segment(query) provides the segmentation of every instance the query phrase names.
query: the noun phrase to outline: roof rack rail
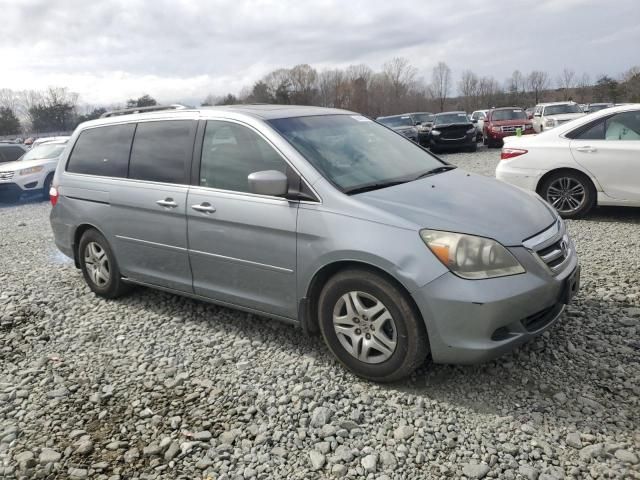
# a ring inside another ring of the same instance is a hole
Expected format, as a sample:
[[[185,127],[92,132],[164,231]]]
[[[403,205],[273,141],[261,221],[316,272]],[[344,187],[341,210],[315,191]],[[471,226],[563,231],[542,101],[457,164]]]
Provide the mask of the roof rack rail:
[[[110,111],[106,112],[99,117],[104,118],[138,113],[146,113],[158,111],[169,110],[180,110],[188,108],[184,105],[178,104],[172,104],[170,105],[159,105],[143,107],[136,107],[117,110]]]

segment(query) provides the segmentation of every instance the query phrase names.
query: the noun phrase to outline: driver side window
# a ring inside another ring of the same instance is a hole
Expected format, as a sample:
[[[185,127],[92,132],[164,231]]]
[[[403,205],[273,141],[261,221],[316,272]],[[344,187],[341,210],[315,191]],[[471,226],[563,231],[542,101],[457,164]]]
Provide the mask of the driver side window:
[[[287,163],[262,137],[252,130],[236,123],[212,120],[207,122],[203,143],[199,181],[200,186],[246,193],[250,193],[248,177],[251,173],[268,170],[276,170],[287,174]]]

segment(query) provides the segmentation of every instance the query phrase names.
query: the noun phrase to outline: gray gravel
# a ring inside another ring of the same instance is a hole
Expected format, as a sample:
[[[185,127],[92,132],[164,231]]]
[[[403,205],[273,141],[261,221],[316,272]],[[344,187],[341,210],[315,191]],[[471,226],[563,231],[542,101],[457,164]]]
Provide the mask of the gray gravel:
[[[254,316],[155,291],[138,289],[118,302],[96,298],[84,284],[78,271],[54,247],[48,223],[49,204],[35,202],[0,210],[0,478],[95,478],[99,479],[200,478],[232,479],[269,478],[520,478],[524,479],[595,478],[640,478],[640,209],[598,209],[588,219],[568,223],[584,266],[582,291],[556,327],[513,353],[481,366],[461,367],[425,364],[410,381],[384,386],[367,383],[349,374],[334,361],[319,338],[307,338],[297,329]],[[492,175],[499,151],[482,149],[477,154],[451,154],[445,158],[471,171]]]

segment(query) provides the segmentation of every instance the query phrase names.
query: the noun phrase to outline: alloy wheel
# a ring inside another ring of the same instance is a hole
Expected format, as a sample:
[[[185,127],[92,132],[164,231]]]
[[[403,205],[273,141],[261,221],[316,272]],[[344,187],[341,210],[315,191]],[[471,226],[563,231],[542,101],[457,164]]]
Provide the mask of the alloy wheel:
[[[547,201],[561,214],[571,214],[576,212],[582,208],[586,202],[587,196],[585,186],[577,179],[570,177],[560,177],[553,181],[548,187],[546,196]]]
[[[397,331],[395,323],[387,307],[377,298],[367,293],[359,291],[351,291],[341,296],[336,303],[333,312],[333,326],[338,339],[345,350],[354,357],[363,362],[371,364],[381,363],[389,359],[394,353],[397,343]]]
[[[94,284],[99,287],[104,287],[109,282],[110,276],[110,270],[109,259],[104,249],[96,242],[90,242],[85,246],[84,261],[89,277]]]

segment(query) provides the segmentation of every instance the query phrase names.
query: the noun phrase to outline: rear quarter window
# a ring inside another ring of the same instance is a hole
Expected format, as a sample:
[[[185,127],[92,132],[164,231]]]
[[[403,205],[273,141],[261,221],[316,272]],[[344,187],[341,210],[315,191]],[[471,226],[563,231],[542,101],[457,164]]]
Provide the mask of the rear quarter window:
[[[112,125],[88,129],[82,132],[75,144],[67,164],[67,171],[73,173],[115,177],[127,177],[129,154],[136,124],[123,124],[121,125]]]

